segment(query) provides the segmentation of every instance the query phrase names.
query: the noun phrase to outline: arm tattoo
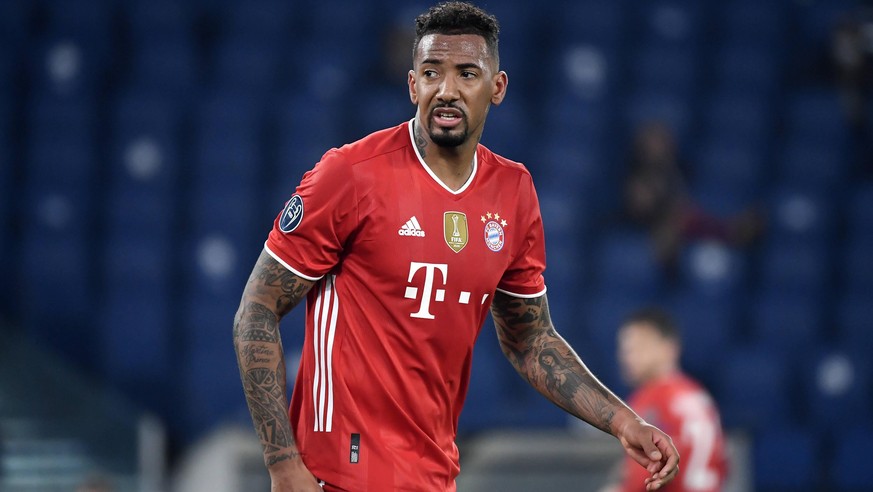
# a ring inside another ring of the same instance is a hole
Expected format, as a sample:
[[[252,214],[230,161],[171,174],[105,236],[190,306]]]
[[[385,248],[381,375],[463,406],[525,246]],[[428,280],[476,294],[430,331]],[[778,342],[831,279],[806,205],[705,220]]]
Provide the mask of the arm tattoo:
[[[275,304],[275,309],[280,318],[297,306],[307,293],[312,283],[296,275],[280,264],[266,252],[262,252],[248,281],[247,288],[252,288],[257,294],[267,294],[276,297]]]
[[[286,377],[284,358],[279,327],[279,319],[300,302],[312,286],[312,282],[305,280],[289,271],[264,252],[259,259],[248,281],[233,327],[233,337],[244,393],[254,426],[264,450],[265,462],[268,467],[285,460],[298,458],[299,456],[287,412]]]
[[[519,298],[497,292],[491,308],[502,351],[520,374],[535,388],[561,408],[606,432],[613,434],[612,423],[619,400],[597,380],[567,343],[557,332],[551,322],[546,295],[535,298]]]
[[[417,120],[413,124],[413,129],[415,144],[422,158],[426,157],[426,150],[427,142],[421,134],[421,130]]]

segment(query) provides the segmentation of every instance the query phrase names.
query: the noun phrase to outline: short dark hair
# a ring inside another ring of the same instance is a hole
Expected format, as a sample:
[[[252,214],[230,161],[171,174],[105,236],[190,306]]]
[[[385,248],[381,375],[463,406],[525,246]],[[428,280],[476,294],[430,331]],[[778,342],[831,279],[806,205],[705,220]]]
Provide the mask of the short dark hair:
[[[625,326],[636,323],[644,323],[653,327],[662,337],[678,341],[680,340],[680,331],[678,326],[673,317],[666,310],[653,306],[648,306],[636,310],[626,317],[623,326]]]
[[[439,34],[450,35],[471,34],[478,35],[484,38],[489,51],[494,58],[495,62],[499,63],[499,52],[498,48],[499,40],[499,24],[496,18],[473,4],[457,1],[450,1],[441,3],[432,7],[426,12],[421,14],[415,19],[416,33],[413,49],[413,59],[422,38],[429,34]]]

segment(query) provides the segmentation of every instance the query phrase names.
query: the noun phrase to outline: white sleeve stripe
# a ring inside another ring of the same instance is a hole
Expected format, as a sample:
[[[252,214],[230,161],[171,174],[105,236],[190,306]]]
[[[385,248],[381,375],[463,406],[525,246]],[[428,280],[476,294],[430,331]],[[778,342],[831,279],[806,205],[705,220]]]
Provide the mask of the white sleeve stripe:
[[[508,295],[520,298],[534,298],[539,297],[545,294],[547,289],[544,285],[543,290],[537,293],[533,294],[520,294],[497,288],[496,287],[496,291],[498,291]]]
[[[287,263],[283,260],[268,247],[265,241],[264,247],[265,251],[279,263],[284,267],[296,275],[307,280],[312,281],[316,281],[320,280],[323,276],[314,277],[306,275],[300,272],[296,269],[292,267]]]

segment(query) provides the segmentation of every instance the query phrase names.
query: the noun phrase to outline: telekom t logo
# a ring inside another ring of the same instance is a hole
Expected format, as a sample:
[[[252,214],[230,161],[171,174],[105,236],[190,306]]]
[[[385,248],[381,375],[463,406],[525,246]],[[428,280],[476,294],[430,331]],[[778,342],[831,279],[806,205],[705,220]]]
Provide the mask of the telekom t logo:
[[[425,278],[420,307],[418,311],[409,315],[414,318],[434,319],[434,317],[429,311],[433,291],[434,277],[437,270],[442,274],[442,286],[446,284],[448,264],[436,264],[415,262],[411,262],[408,280],[411,283],[417,272],[423,268],[425,269]],[[418,287],[408,286],[405,293],[405,297],[411,299],[416,299],[418,296]],[[436,289],[434,300],[438,302],[443,302],[445,295],[445,289]]]
[[[424,284],[421,293],[421,301],[418,311],[410,314],[411,318],[434,319],[434,315],[430,311],[431,302],[442,302],[445,300],[446,290],[441,288],[434,289],[434,284],[437,271],[440,273],[440,284],[437,286],[445,286],[447,281],[448,271],[448,264],[435,264],[419,262],[411,262],[408,278],[408,282],[412,283],[417,273],[424,268]],[[406,289],[404,297],[408,299],[417,299],[419,294],[419,288],[411,285],[406,287]],[[458,304],[469,304],[471,293],[464,291],[459,291]],[[483,297],[482,301],[484,304],[487,294]]]

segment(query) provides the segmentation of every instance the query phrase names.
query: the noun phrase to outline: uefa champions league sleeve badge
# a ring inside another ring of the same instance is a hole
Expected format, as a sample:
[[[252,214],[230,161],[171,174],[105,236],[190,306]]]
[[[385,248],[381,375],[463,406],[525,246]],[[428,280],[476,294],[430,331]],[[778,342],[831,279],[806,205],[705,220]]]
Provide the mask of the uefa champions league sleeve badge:
[[[279,222],[279,229],[284,233],[291,233],[298,227],[302,220],[304,212],[303,200],[298,194],[294,194],[289,200],[286,205]]]

